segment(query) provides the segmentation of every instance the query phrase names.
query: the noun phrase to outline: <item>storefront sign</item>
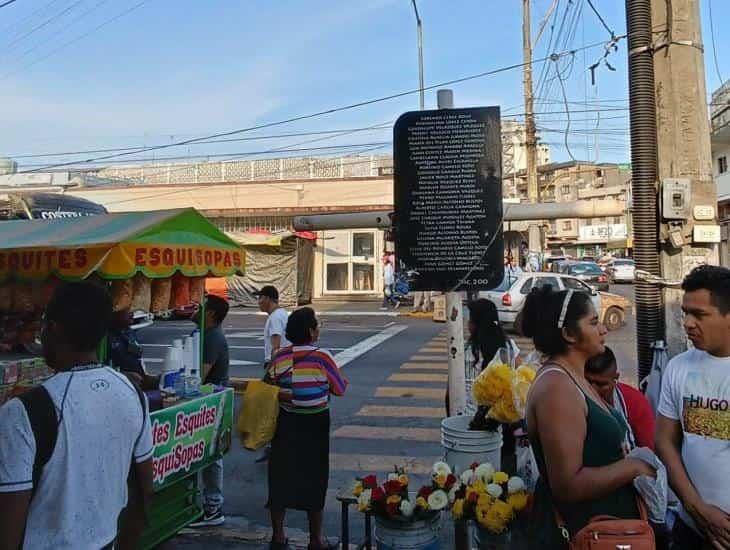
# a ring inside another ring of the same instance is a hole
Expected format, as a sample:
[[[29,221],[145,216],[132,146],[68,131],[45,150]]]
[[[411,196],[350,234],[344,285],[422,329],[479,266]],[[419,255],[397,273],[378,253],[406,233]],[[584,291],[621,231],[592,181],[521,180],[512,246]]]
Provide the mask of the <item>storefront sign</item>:
[[[114,246],[36,249],[28,249],[0,251],[0,280],[12,275],[25,279],[42,280],[52,274],[64,279],[83,279],[93,272],[109,278],[124,278],[133,276],[137,272],[141,272],[149,277],[168,277],[178,270],[187,276],[204,276],[210,272],[218,276],[224,276],[243,271],[245,260],[243,252],[216,248],[196,246],[161,246],[132,243],[125,243]]]
[[[498,107],[409,112],[399,118],[394,127],[395,240],[398,269],[414,270],[418,273],[412,285],[415,290],[482,290],[497,287],[503,278],[502,202],[500,112]]]
[[[581,226],[579,229],[579,240],[582,241],[618,240],[627,238],[627,228],[626,224],[604,224],[602,225]]]
[[[221,457],[230,448],[233,420],[233,389],[203,397],[155,412],[151,416],[154,448],[153,461],[153,479],[155,491],[176,481],[189,474],[200,470]]]

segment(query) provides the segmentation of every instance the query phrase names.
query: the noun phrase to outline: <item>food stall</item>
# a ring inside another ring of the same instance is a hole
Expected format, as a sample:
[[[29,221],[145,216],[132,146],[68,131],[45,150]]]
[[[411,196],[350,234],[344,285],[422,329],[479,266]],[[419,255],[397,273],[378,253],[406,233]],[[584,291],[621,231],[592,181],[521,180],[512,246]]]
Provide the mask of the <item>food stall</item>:
[[[40,358],[31,354],[38,351],[37,339],[42,313],[56,286],[62,281],[92,279],[109,286],[115,309],[155,310],[167,308],[176,301],[202,300],[205,277],[223,277],[244,273],[245,254],[239,246],[194,209],[100,215],[92,217],[48,220],[9,221],[0,224],[0,403],[40,383],[52,373]],[[164,394],[165,407],[151,413],[154,448],[154,496],[149,525],[143,535],[141,547],[152,548],[201,516],[197,473],[227,452],[230,446],[233,417],[233,390],[210,385],[201,387],[194,397]],[[196,361],[200,365],[203,345],[201,340]],[[106,351],[99,349],[103,360]]]

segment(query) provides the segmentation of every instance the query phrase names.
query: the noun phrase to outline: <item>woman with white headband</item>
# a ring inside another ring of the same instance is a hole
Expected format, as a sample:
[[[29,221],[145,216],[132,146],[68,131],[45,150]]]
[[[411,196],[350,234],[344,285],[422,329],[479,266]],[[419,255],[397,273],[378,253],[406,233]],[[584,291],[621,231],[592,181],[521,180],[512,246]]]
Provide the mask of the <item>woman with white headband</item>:
[[[636,495],[631,482],[639,475],[655,475],[654,470],[643,461],[625,457],[626,425],[622,418],[609,408],[584,377],[586,360],[603,353],[606,330],[602,324],[588,294],[571,290],[556,292],[549,285],[532,291],[527,299],[523,314],[523,333],[533,339],[536,349],[547,357],[530,391],[526,416],[529,436],[540,474],[535,494],[535,503],[531,520],[531,548],[567,548],[566,535],[571,536],[587,525],[594,516],[607,515],[628,519],[639,519]],[[567,532],[558,529],[558,514]]]

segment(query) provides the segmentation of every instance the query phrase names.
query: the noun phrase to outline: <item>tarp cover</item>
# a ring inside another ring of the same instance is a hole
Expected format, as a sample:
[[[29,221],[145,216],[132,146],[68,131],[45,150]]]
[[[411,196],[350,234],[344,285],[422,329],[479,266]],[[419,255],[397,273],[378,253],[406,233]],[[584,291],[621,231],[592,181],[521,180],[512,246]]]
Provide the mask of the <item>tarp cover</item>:
[[[253,294],[266,285],[273,285],[280,291],[280,305],[293,306],[311,303],[313,286],[314,257],[313,248],[317,237],[316,233],[283,231],[275,233],[264,230],[254,230],[243,232],[227,232],[227,235],[242,245],[246,253],[246,274],[242,276],[233,276],[226,279],[226,297],[234,304],[249,307],[257,307],[257,297]]]
[[[279,292],[280,306],[294,306],[298,303],[297,280],[297,237],[281,238],[279,246],[265,245],[246,245],[246,274],[242,276],[232,276],[227,279],[227,292],[229,301],[233,304],[249,307],[257,307],[257,297],[253,294],[267,284],[275,286]]]
[[[141,273],[150,278],[166,278],[177,272],[190,276],[210,276],[223,277],[244,273],[245,253],[240,246],[194,209],[173,210],[103,215],[80,218],[45,220],[25,220],[0,222],[0,280],[14,277],[23,280],[42,280],[52,275],[67,280],[83,279],[94,273],[105,279],[123,279]]]

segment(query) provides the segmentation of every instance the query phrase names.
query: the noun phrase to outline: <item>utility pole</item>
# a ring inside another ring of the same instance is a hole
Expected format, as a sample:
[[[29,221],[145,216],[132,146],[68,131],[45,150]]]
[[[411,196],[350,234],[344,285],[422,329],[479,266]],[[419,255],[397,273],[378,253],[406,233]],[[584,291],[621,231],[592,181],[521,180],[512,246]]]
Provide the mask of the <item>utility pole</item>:
[[[454,416],[464,414],[466,407],[466,394],[464,352],[464,311],[462,293],[457,291],[448,291],[446,295],[446,306],[448,345],[448,370],[449,416]],[[437,105],[439,109],[454,109],[453,90],[437,90]]]
[[[626,0],[629,61],[629,84],[632,156],[632,184],[634,248],[637,269],[648,272],[662,282],[661,287],[641,280],[636,285],[637,320],[637,342],[639,361],[639,380],[650,372],[652,355],[650,345],[657,340],[666,340],[670,357],[686,349],[686,338],[682,325],[681,290],[665,286],[680,281],[694,267],[702,263],[717,263],[717,248],[714,242],[719,229],[716,225],[716,190],[712,175],[710,140],[698,0]]]
[[[417,7],[416,0],[412,0],[412,2],[417,24],[418,57],[419,73],[419,90],[420,110],[424,110],[425,107],[424,86],[423,50],[423,45],[422,22]]]
[[[531,33],[530,0],[523,0],[523,24],[522,28],[523,42],[523,60],[524,64],[523,83],[525,114],[525,140],[527,185],[528,199],[530,203],[540,202],[537,173],[537,147],[536,130],[534,116],[534,104],[532,74],[532,48]],[[528,247],[531,254],[541,254],[543,245],[541,227],[537,222],[528,226]]]
[[[654,29],[666,30],[654,46],[654,65],[657,106],[657,146],[659,183],[666,187],[668,178],[688,179],[690,192],[687,202],[688,219],[667,221],[667,212],[662,212],[663,222],[659,234],[662,245],[660,253],[661,270],[664,280],[680,281],[692,268],[702,263],[718,264],[717,245],[703,241],[710,240],[703,231],[716,224],[717,192],[713,176],[703,48],[700,19],[700,0],[652,0],[652,24]],[[664,314],[668,352],[670,357],[686,349],[686,336],[682,327],[681,290],[674,288],[664,288]],[[705,212],[699,216],[694,212],[698,207]]]

